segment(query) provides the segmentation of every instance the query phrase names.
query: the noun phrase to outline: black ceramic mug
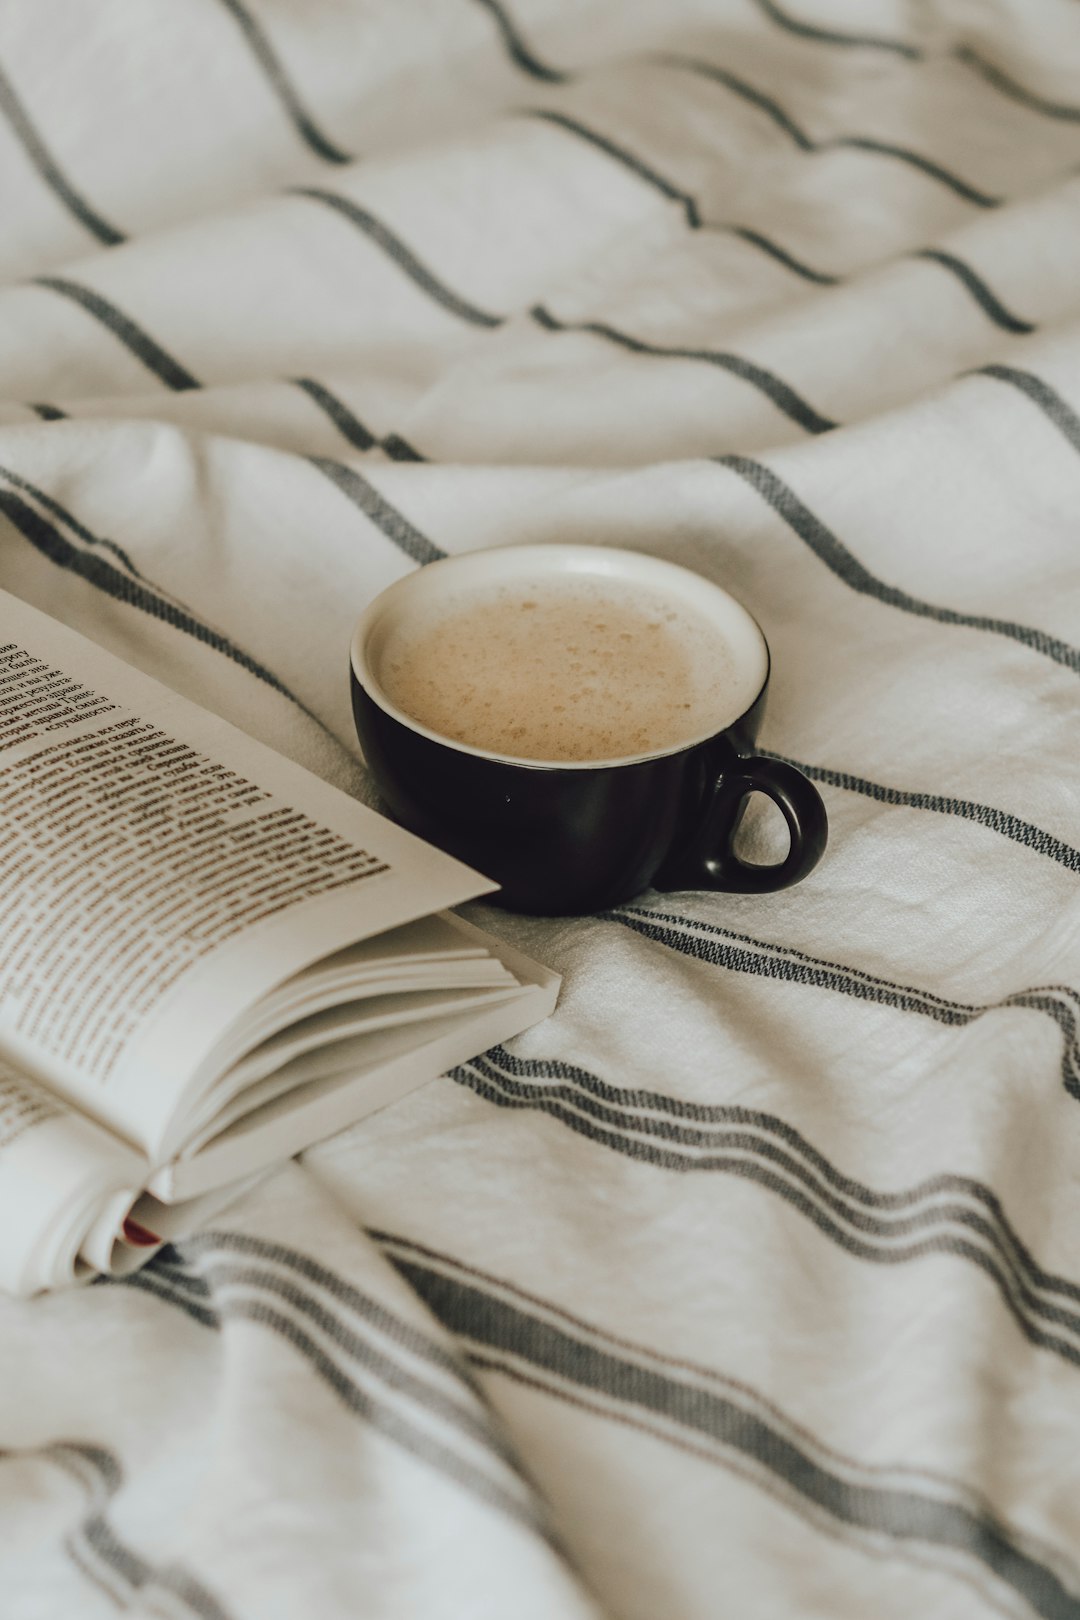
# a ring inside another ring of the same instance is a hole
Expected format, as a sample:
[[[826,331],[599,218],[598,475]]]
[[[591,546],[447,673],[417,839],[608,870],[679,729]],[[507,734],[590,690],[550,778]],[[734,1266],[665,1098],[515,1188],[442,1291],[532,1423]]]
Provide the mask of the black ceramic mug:
[[[502,885],[493,902],[518,910],[551,915],[591,912],[628,900],[649,886],[761,893],[787,887],[808,875],[823,853],[827,838],[826,812],[814,785],[794,767],[753,752],[765,707],[770,661],[764,634],[747,610],[724,590],[687,569],[646,555],[606,547],[543,545],[491,549],[438,561],[398,581],[373,601],[356,626],[351,649],[352,705],[361,748],[389,814],[404,826],[480,870]],[[441,734],[400,707],[385,691],[387,647],[415,620],[481,592],[531,592],[547,583],[596,593],[641,591],[643,602],[667,601],[719,639],[729,676],[709,696],[694,733],[611,758],[541,759],[516,755],[512,746],[482,747]],[[762,792],[778,806],[788,827],[789,852],[775,864],[748,864],[734,850],[735,837],[748,797]]]

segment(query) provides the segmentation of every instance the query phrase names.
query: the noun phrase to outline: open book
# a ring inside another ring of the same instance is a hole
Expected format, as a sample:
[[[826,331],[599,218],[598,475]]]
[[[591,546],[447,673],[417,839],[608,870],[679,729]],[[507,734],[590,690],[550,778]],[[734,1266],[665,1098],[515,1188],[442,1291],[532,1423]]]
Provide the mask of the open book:
[[[492,883],[36,610],[0,591],[0,1289],[25,1294],[141,1264],[159,1243],[189,1229],[253,1176],[545,1016],[554,1006],[558,977],[444,910],[493,889]]]

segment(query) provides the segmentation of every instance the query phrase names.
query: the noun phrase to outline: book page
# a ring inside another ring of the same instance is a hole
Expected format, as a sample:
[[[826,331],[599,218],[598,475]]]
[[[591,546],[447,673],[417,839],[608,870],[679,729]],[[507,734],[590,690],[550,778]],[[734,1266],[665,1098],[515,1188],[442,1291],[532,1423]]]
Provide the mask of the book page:
[[[200,1062],[247,1006],[310,962],[356,941],[492,889],[492,883],[13,597],[0,592],[0,1050],[153,1156]]]
[[[90,1269],[82,1252],[88,1236],[103,1224],[118,1233],[146,1173],[146,1162],[83,1118],[69,1110],[27,1076],[0,1062],[0,1290],[17,1295],[71,1283]]]

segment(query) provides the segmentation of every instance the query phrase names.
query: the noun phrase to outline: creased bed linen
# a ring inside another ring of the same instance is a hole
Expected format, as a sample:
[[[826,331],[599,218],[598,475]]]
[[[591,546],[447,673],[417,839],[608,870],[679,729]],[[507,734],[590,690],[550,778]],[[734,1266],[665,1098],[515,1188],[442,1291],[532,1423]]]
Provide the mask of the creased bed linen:
[[[651,551],[727,585],[764,624],[775,660],[764,747],[803,766],[826,796],[832,832],[826,860],[798,889],[768,897],[652,892],[599,917],[530,921],[476,906],[472,914],[565,974],[556,1016],[312,1152],[129,1281],[0,1307],[0,1612],[16,1620],[129,1612],[184,1620],[811,1617],[1080,1616],[1080,986],[1077,703],[1080,653],[1080,10],[1073,0],[711,0],[190,0],[184,5],[9,3],[0,8],[0,582],[352,792],[370,797],[347,711],[346,650],[352,621],[375,591],[432,558],[505,542],[586,541]],[[764,812],[748,824],[750,854],[776,854],[777,830]]]

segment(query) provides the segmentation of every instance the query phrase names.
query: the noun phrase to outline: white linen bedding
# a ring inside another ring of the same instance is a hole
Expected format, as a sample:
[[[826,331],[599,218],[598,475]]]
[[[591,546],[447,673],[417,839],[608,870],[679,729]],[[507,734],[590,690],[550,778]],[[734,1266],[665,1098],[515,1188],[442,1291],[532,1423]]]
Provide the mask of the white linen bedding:
[[[128,1613],[206,1620],[579,1620],[888,1620],[1080,1615],[1080,826],[1080,7],[1072,0],[180,0],[9,1],[0,8],[0,582],[350,790],[368,794],[347,707],[351,623],[376,590],[432,557],[504,542],[590,540],[668,556],[730,587],[765,625],[775,661],[763,746],[804,765],[827,797],[832,842],[813,877],[784,895],[648,894],[602,917],[541,921],[471,910],[566,976],[556,1016],[283,1169],[203,1233],[126,1282],[0,1307],[0,1613],[15,1620]],[[748,829],[759,855],[774,849],[764,813]]]

